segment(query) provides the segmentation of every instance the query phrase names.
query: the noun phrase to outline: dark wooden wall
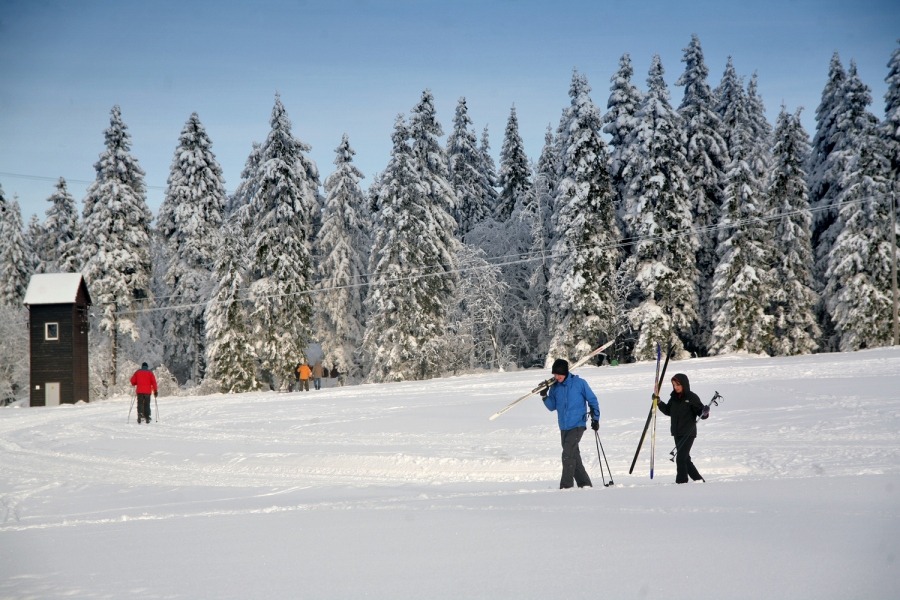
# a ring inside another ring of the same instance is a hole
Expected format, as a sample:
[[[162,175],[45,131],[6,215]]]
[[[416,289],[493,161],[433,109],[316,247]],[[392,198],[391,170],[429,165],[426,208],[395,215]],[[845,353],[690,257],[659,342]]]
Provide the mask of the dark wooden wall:
[[[45,406],[46,382],[60,382],[60,403],[72,403],[89,400],[88,335],[88,314],[83,285],[74,304],[35,305],[30,307],[29,326],[30,350],[31,354],[30,406]],[[45,340],[45,323],[59,323],[59,340]]]

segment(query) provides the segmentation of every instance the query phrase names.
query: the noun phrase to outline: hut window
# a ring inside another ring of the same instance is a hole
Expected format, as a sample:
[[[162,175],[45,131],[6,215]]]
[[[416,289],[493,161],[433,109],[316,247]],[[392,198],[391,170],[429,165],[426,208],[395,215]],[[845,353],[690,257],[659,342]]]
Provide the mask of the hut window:
[[[45,340],[59,340],[59,323],[45,323]]]

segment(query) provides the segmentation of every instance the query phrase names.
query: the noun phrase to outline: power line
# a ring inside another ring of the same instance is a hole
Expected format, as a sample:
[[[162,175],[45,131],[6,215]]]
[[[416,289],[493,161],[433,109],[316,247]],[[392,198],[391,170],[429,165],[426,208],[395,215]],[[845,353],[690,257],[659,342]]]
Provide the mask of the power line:
[[[94,181],[76,179],[71,179],[63,177],[53,177],[25,174],[4,172],[0,172],[0,176],[37,181],[42,181],[55,183],[62,179],[67,183],[75,183],[83,185],[90,185],[96,182]],[[146,185],[145,183],[145,188],[149,189],[165,191],[166,187],[162,186]]]

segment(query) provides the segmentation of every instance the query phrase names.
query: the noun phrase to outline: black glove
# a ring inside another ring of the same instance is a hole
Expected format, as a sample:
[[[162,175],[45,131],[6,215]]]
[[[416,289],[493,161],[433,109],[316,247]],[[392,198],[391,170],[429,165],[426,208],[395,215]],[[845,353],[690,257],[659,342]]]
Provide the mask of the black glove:
[[[591,418],[591,429],[595,431],[599,431],[599,421],[596,419]]]
[[[548,394],[549,388],[549,386],[544,386],[539,392],[541,398],[546,398]]]
[[[660,401],[660,397],[658,395],[654,394],[651,395],[652,400],[658,402]]]
[[[154,391],[154,398],[157,398],[158,396],[158,391]]]

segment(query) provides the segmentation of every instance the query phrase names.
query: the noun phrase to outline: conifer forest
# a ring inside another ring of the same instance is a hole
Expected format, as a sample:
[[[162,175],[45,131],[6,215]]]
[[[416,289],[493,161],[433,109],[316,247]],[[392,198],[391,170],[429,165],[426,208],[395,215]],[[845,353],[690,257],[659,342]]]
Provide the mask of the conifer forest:
[[[465,97],[459,98],[453,117],[442,124],[428,88],[393,123],[389,161],[365,188],[349,136],[335,140],[333,166],[316,165],[277,93],[263,139],[246,141],[251,150],[234,191],[227,193],[213,138],[196,113],[189,116],[176,140],[163,203],[155,216],[148,207],[145,178],[120,106],[112,107],[93,181],[83,198],[75,198],[61,177],[42,217],[24,224],[18,203],[0,190],[0,399],[21,396],[28,387],[27,312],[22,299],[34,273],[81,272],[91,294],[91,398],[127,390],[130,373],[145,360],[155,370],[164,394],[287,389],[299,361],[319,358],[351,383],[418,380],[481,370],[504,370],[549,365],[558,356],[574,360],[612,338],[609,359],[624,362],[653,359],[657,341],[680,358],[741,352],[777,356],[871,348],[895,344],[900,161],[900,46],[885,60],[887,89],[882,110],[854,66],[833,54],[812,133],[804,130],[797,107],[781,106],[774,124],[768,120],[756,76],[742,76],[729,61],[718,82],[712,80],[697,36],[685,48],[677,74],[669,75],[657,55],[646,74],[634,74],[630,55],[623,54],[605,92],[575,70],[556,127],[548,127],[539,156],[526,156],[514,106],[493,154],[488,128],[472,122]]]

